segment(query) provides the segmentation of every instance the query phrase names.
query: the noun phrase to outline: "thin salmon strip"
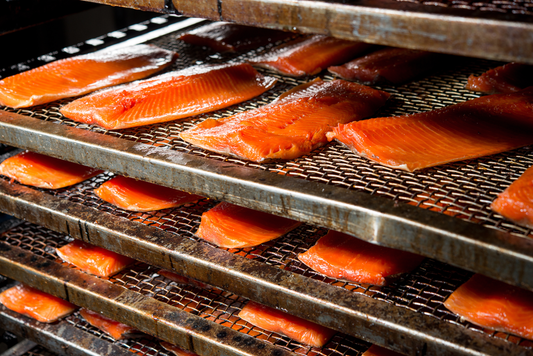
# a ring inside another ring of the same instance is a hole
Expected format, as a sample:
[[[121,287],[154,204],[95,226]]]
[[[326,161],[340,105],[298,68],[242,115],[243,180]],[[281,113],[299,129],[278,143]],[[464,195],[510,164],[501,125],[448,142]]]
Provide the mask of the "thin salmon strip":
[[[61,108],[61,113],[68,118],[82,123],[95,124],[107,129],[120,129],[170,121],[216,110],[251,99],[265,92],[275,84],[276,79],[271,77],[264,77],[248,64],[201,65],[163,74],[153,78],[101,91],[74,101]]]
[[[402,355],[398,353],[376,345],[372,345],[369,349],[362,354],[362,356],[400,356]]]
[[[202,199],[202,197],[166,187],[121,176],[118,176],[104,183],[93,192],[105,201],[120,208],[131,211],[144,212],[165,209],[175,207]]]
[[[445,60],[449,56],[430,52],[397,48],[386,48],[371,53],[339,66],[328,67],[328,71],[346,80],[357,81],[366,84],[388,83],[399,84],[407,82],[420,77],[443,65]]]
[[[488,94],[505,93],[511,93],[519,91],[533,85],[533,66],[516,63],[510,63],[491,69],[479,76],[471,75],[469,76],[467,84],[465,88],[469,90]]]
[[[86,309],[81,309],[79,313],[88,323],[114,338],[115,340],[119,340],[137,337],[144,335],[140,331],[130,326],[121,323],[106,317],[99,313]]]
[[[471,159],[502,152],[528,145],[533,143],[531,131],[533,127],[533,88],[516,93],[486,96],[433,111],[397,117],[385,117],[339,125],[328,136],[328,140],[336,139],[349,147],[358,154],[369,159],[390,167],[412,171],[456,161]]]
[[[45,323],[52,323],[74,312],[78,307],[73,304],[62,299],[40,291],[34,288],[21,284],[15,286],[6,290],[0,294],[0,303],[7,308],[16,312],[30,317]]]
[[[491,329],[517,335],[527,339],[533,339],[533,292],[495,280],[482,275],[476,274],[472,278],[462,285],[454,292],[450,296],[444,303],[446,308],[470,322]]]
[[[89,54],[59,60],[31,70],[0,80],[0,104],[16,108],[27,107],[47,103],[63,98],[78,96],[103,88],[144,78],[161,70],[171,65],[178,56],[175,52],[162,49],[152,45],[138,45],[115,50],[103,50]]]
[[[24,151],[3,161],[0,165],[0,174],[13,179],[23,184],[41,188],[54,189],[62,188],[79,183],[103,172],[103,171],[44,155],[28,151]]]
[[[335,331],[303,319],[269,307],[250,301],[243,308],[238,315],[242,319],[260,328],[287,336],[292,339],[305,344],[320,348],[324,346],[335,333]]]
[[[332,278],[382,286],[398,275],[409,272],[418,266],[425,257],[407,252],[372,244],[346,234],[330,230],[326,235],[319,239],[317,243],[306,252],[298,255],[298,259],[312,269]]]
[[[315,35],[303,39],[299,39],[275,48],[264,55],[248,61],[251,65],[267,68],[289,76],[298,77],[317,74],[328,67],[334,65],[343,63],[366,51],[373,46],[366,43],[339,39],[320,35]]]
[[[233,52],[250,50],[264,45],[294,36],[292,33],[283,31],[269,29],[224,22],[216,22],[195,29],[180,35],[179,39],[190,44],[202,46],[207,46],[218,52]]]
[[[239,248],[252,247],[277,238],[301,225],[301,222],[231,204],[223,201],[208,211],[202,214],[201,223],[196,235],[220,247],[229,248]]]
[[[491,204],[491,209],[519,225],[524,226],[529,228],[533,228],[533,167],[530,167],[502,193],[498,195],[497,199]]]
[[[299,86],[287,92],[268,105],[219,120],[208,119],[189,130],[183,132],[179,135],[185,141],[208,150],[230,155],[257,162],[274,159],[293,159],[308,153],[314,149],[327,143],[326,134],[339,124],[361,119],[370,116],[384,105],[389,96],[388,93],[357,84],[341,80],[329,81],[316,80]]]
[[[212,287],[209,285],[201,282],[178,274],[167,270],[162,269],[157,272],[157,273],[162,276],[171,280],[179,284],[190,285],[198,287],[204,289],[209,289]]]
[[[100,247],[89,244],[78,240],[74,240],[68,244],[55,250],[61,259],[76,266],[86,272],[103,277],[107,277],[116,274],[135,261],[129,257],[123,256]]]
[[[179,356],[198,356],[197,354],[183,349],[175,345],[168,342],[162,341],[161,340],[160,344],[164,349],[173,353],[174,355]]]

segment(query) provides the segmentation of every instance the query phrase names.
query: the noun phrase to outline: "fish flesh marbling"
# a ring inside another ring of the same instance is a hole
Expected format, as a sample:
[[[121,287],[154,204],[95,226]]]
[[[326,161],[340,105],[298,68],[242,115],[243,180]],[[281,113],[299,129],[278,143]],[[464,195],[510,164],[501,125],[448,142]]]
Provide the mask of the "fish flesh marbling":
[[[522,64],[512,62],[489,70],[478,76],[472,75],[469,76],[467,84],[465,88],[469,90],[488,94],[505,93],[510,93],[519,91],[533,85],[533,66]]]
[[[139,337],[144,334],[132,327],[122,323],[116,321],[102,315],[102,314],[83,308],[79,312],[82,317],[90,324],[95,327],[101,330],[112,337],[116,340],[120,340],[125,339]]]

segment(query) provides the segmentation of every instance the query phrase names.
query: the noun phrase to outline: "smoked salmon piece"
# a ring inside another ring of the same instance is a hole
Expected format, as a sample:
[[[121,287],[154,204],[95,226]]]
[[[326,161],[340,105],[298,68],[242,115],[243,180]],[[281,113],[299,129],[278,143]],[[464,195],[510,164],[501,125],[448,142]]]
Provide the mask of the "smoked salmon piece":
[[[319,239],[317,243],[306,252],[298,255],[298,259],[312,269],[327,276],[337,279],[382,286],[392,279],[400,274],[409,272],[418,266],[425,257],[418,255],[386,247],[375,245],[351,236],[335,231],[329,231],[326,235]]]
[[[79,183],[103,172],[103,171],[44,155],[28,151],[24,151],[3,161],[0,165],[0,174],[13,179],[23,184],[41,188],[54,189],[62,188]]]
[[[263,93],[272,87],[277,79],[270,77],[264,77],[248,64],[203,65],[191,67],[179,71],[166,73],[156,77],[104,90],[76,100],[62,107],[60,111],[65,116],[75,121],[90,124],[96,124],[107,129],[121,129],[169,121],[212,111],[245,101]]]
[[[339,66],[328,67],[328,71],[346,80],[357,81],[368,85],[380,83],[387,83],[400,84],[410,81],[430,72],[435,69],[443,65],[444,59],[449,57],[444,55],[430,52],[397,48],[384,48]]]
[[[341,124],[328,134],[328,140],[336,139],[349,147],[358,154],[381,164],[395,168],[412,171],[456,161],[471,159],[502,152],[528,145],[533,143],[531,132],[533,128],[533,118],[531,114],[533,107],[533,88],[516,93],[486,96],[433,111],[404,116],[375,118],[348,124]]]
[[[62,299],[22,284],[19,284],[0,293],[0,303],[7,308],[16,312],[30,317],[45,323],[52,323],[74,312],[78,307],[73,304]]]
[[[216,22],[194,29],[178,37],[185,42],[190,44],[202,46],[207,46],[218,52],[233,52],[250,50],[264,45],[294,36],[292,33],[283,31],[256,27],[246,26],[238,24],[223,22]]]
[[[488,94],[505,93],[511,93],[519,91],[533,85],[533,66],[516,63],[510,63],[494,68],[480,75],[481,76],[470,75],[465,89],[476,91]]]
[[[268,53],[248,61],[251,65],[267,68],[289,76],[298,77],[317,74],[327,67],[345,62],[366,51],[373,46],[366,43],[346,40],[320,35],[315,35],[310,37],[299,39],[275,48]]]
[[[37,68],[0,80],[0,104],[16,108],[27,107],[46,103],[64,98],[82,95],[103,88],[144,78],[171,65],[178,56],[175,52],[170,51],[151,45],[142,44],[125,48],[113,50],[103,50],[88,54],[55,61]]]
[[[299,342],[316,347],[320,348],[326,344],[327,342],[336,332],[325,327],[286,313],[251,301],[249,301],[242,309],[238,315],[242,319],[254,325],[263,329],[284,335]]]
[[[202,197],[166,187],[121,176],[118,176],[104,183],[93,192],[105,201],[120,208],[131,211],[144,212],[165,209],[175,207],[202,199]]]
[[[533,339],[533,292],[495,280],[482,275],[476,274],[472,278],[462,285],[454,292],[450,296],[444,303],[446,308],[470,322],[491,329],[517,335],[527,339]]]
[[[292,159],[308,153],[314,149],[327,143],[326,134],[339,124],[361,119],[370,116],[385,104],[390,94],[369,87],[341,80],[329,81],[315,80],[292,89],[282,95],[276,100],[265,106],[218,120],[208,119],[189,130],[183,132],[179,135],[185,141],[208,150],[231,155],[257,162],[274,159]]]
[[[86,272],[103,277],[108,277],[121,271],[130,264],[135,261],[129,257],[123,256],[100,247],[89,244],[79,240],[75,240],[60,248],[56,249],[56,252],[61,259],[76,266]]]
[[[220,247],[229,248],[239,248],[252,247],[277,238],[301,225],[301,222],[296,221],[224,202],[217,205],[208,211],[202,214],[201,223],[196,235]]]
[[[369,349],[362,354],[362,356],[400,356],[402,355],[398,353],[376,345],[372,345]]]
[[[529,228],[533,228],[533,167],[530,167],[502,193],[498,195],[497,199],[491,204],[491,209],[519,225],[524,226]]]
[[[182,284],[195,286],[204,289],[209,289],[212,287],[209,285],[201,282],[194,279],[189,278],[167,270],[162,269],[157,272],[157,273],[179,284]]]
[[[88,323],[114,338],[115,340],[119,340],[142,336],[143,334],[139,331],[132,327],[113,320],[104,316],[99,313],[86,309],[81,309],[79,313]]]
[[[160,343],[162,347],[168,351],[172,352],[174,355],[179,356],[198,356],[197,354],[180,348],[177,346],[168,342],[162,341]]]

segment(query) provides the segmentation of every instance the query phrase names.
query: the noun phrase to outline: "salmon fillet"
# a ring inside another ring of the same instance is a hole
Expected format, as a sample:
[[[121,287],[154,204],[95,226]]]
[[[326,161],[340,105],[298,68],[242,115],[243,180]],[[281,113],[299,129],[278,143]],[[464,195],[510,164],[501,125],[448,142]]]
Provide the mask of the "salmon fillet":
[[[182,349],[177,346],[165,341],[160,341],[161,346],[166,350],[172,352],[174,355],[179,356],[198,356],[198,355],[192,352],[185,350]]]
[[[102,277],[107,277],[116,274],[125,268],[135,261],[129,257],[123,256],[100,247],[89,244],[79,240],[75,240],[60,248],[56,249],[56,252],[61,259],[76,266],[86,272]]]
[[[182,139],[192,144],[208,150],[231,155],[257,162],[273,159],[292,159],[308,153],[314,149],[327,143],[326,133],[340,123],[345,123],[370,116],[385,104],[390,94],[361,85],[340,80],[326,82],[319,80],[298,86],[287,92],[271,103],[259,108],[217,120],[208,119],[179,135]]]
[[[301,222],[296,221],[267,213],[246,208],[224,202],[217,205],[208,211],[202,214],[201,223],[196,235],[220,247],[229,248],[239,248],[252,247],[274,239],[279,237],[301,225]]]
[[[329,140],[336,139],[349,147],[358,154],[381,164],[395,168],[412,171],[456,161],[471,159],[502,152],[528,145],[533,143],[531,132],[533,125],[531,113],[533,109],[533,88],[516,93],[486,96],[433,111],[397,117],[385,117],[339,125],[327,136]]]
[[[398,353],[376,345],[372,345],[369,349],[362,354],[362,356],[400,356],[402,355]]]
[[[41,188],[54,189],[62,188],[79,183],[103,172],[103,171],[44,155],[28,151],[24,151],[3,161],[0,165],[0,174],[13,179],[23,184]]]
[[[319,348],[323,347],[336,332],[323,326],[311,322],[303,319],[257,303],[249,301],[241,311],[238,316],[244,320],[256,326],[266,330],[282,334],[299,342]]]
[[[479,76],[471,75],[469,76],[467,84],[465,88],[472,91],[476,91],[488,94],[505,93],[510,93],[519,91],[533,85],[533,66],[516,63],[510,63],[491,69]]]
[[[157,272],[157,273],[162,276],[171,280],[179,284],[190,285],[203,289],[209,289],[212,287],[209,285],[201,282],[178,274],[167,270],[162,269]]]
[[[121,129],[169,121],[212,111],[245,101],[263,93],[275,85],[276,79],[259,74],[255,69],[248,64],[238,64],[204,65],[191,67],[179,71],[166,73],[156,77],[104,90],[76,100],[62,107],[60,111],[65,116],[75,121],[90,124],[95,124],[107,129]]]
[[[320,35],[315,35],[310,37],[299,39],[277,47],[265,54],[249,61],[252,65],[267,68],[289,76],[298,77],[317,74],[327,67],[345,62],[366,51],[373,46],[366,43],[339,39]]]
[[[462,285],[454,292],[450,296],[444,303],[446,308],[470,322],[480,326],[517,335],[527,339],[533,339],[533,292],[498,281],[492,279],[482,275],[476,274],[472,278]]]
[[[162,49],[152,45],[144,45],[143,44],[115,50],[103,50],[89,54],[59,60],[25,72],[0,80],[0,104],[16,108],[27,107],[47,103],[63,98],[82,95],[103,88],[144,78],[171,65],[178,56],[175,52]]]
[[[0,303],[7,308],[16,312],[30,317],[45,323],[52,323],[74,312],[78,307],[73,304],[62,299],[40,291],[34,288],[21,284],[15,286],[6,290],[0,294]]]
[[[84,308],[80,310],[81,316],[90,324],[95,327],[114,338],[115,340],[119,340],[142,336],[143,334],[139,331],[132,327],[113,320],[104,316],[99,313]]]
[[[372,244],[349,235],[334,231],[329,231],[326,235],[319,239],[317,243],[306,252],[298,255],[298,259],[313,270],[333,278],[382,286],[387,284],[388,280],[401,274],[409,272],[418,266],[425,257],[407,252]]]
[[[166,187],[121,176],[118,176],[106,182],[94,190],[94,193],[103,200],[120,208],[131,211],[144,212],[165,209],[175,207],[202,199],[202,197]]]

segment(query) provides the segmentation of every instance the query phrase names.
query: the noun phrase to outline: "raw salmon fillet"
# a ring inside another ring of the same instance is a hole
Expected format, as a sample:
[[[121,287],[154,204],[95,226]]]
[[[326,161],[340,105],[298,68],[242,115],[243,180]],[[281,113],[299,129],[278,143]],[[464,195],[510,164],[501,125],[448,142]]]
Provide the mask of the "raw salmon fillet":
[[[0,293],[0,303],[7,308],[16,312],[30,317],[45,323],[52,323],[74,312],[78,307],[62,299],[22,284],[19,284]]]
[[[116,340],[126,339],[136,337],[144,335],[139,331],[132,327],[113,320],[104,316],[99,313],[86,309],[81,309],[80,312],[81,316],[90,324],[95,327],[101,330],[112,337]]]
[[[327,67],[345,62],[366,51],[373,46],[366,43],[339,39],[320,35],[315,35],[303,39],[299,39],[275,48],[268,53],[248,61],[253,65],[262,67],[276,71],[289,76],[297,77],[317,74]]]
[[[103,50],[89,54],[59,60],[31,70],[0,80],[0,104],[16,108],[27,107],[47,103],[63,98],[82,95],[103,88],[144,78],[171,65],[178,56],[175,52],[162,49],[152,45],[138,45],[115,50]]]
[[[245,101],[263,93],[272,87],[277,79],[270,77],[264,77],[248,64],[240,64],[204,65],[187,68],[179,71],[166,73],[156,77],[104,90],[76,100],[66,105],[60,110],[63,115],[75,121],[90,124],[96,124],[107,129],[120,129],[170,121],[212,111]]]
[[[471,159],[502,152],[528,145],[533,143],[531,132],[533,128],[533,88],[516,93],[486,96],[433,111],[404,116],[375,118],[348,124],[341,124],[328,134],[328,140],[336,139],[349,147],[360,155],[387,166],[412,171],[456,161]]]
[[[217,120],[208,119],[189,130],[183,132],[179,135],[185,141],[208,150],[231,155],[257,162],[273,159],[292,159],[308,153],[314,149],[327,143],[326,134],[339,124],[361,119],[370,116],[385,104],[390,94],[361,85],[341,80],[329,81],[329,82],[318,80],[298,86],[287,92],[271,103],[259,108]]]
[[[372,345],[369,349],[362,354],[362,356],[400,356],[402,355],[398,353],[376,345]]]
[[[407,252],[372,244],[346,234],[330,230],[326,235],[319,239],[317,243],[306,252],[298,255],[298,259],[312,269],[332,278],[382,286],[386,284],[388,280],[401,274],[409,272],[418,266],[425,257]]]
[[[48,156],[28,151],[24,151],[3,161],[0,165],[0,174],[18,181],[23,184],[41,188],[54,189],[58,189],[79,183],[101,173],[103,171]]]
[[[231,52],[244,51],[259,47],[264,45],[291,37],[295,35],[289,32],[241,25],[232,23],[222,22],[215,22],[192,30],[179,36],[179,39],[190,44],[202,46],[207,46],[218,52]]]
[[[260,328],[285,335],[292,339],[305,344],[320,348],[326,344],[327,342],[336,332],[325,327],[283,312],[251,301],[249,301],[241,311],[238,316],[244,320]]]
[[[510,93],[519,91],[533,85],[533,66],[516,63],[510,63],[494,68],[480,75],[481,76],[470,75],[465,89],[476,91],[488,94],[505,93]]]
[[[533,339],[533,292],[476,274],[472,278],[462,285],[454,292],[450,296],[444,303],[445,307],[468,321],[480,326],[517,335],[527,339]]]
[[[209,285],[201,282],[178,274],[167,270],[162,269],[157,272],[157,273],[179,284],[191,285],[194,286],[204,289],[209,289],[212,287]]]
[[[118,176],[104,183],[93,192],[105,201],[125,210],[141,212],[160,210],[175,207],[202,199],[202,197],[166,187],[121,176]]]
[[[530,228],[533,228],[533,167],[530,167],[502,193],[498,195],[497,199],[491,204],[491,209],[517,224]]]
[[[177,346],[170,343],[169,342],[161,341],[160,343],[162,347],[168,351],[172,352],[174,355],[179,356],[198,356],[198,355],[192,352],[182,349]]]
[[[89,244],[78,240],[74,240],[68,244],[55,250],[61,259],[76,266],[86,272],[103,277],[107,277],[117,273],[122,270],[135,261],[129,257],[123,256],[100,247]]]
[[[447,56],[440,54],[423,51],[413,50],[398,48],[385,48],[366,55],[349,62],[341,66],[333,66],[328,68],[328,71],[346,80],[357,81],[366,84],[388,83],[399,84],[415,79],[441,66]]]
[[[208,211],[202,214],[201,223],[196,235],[220,247],[229,248],[242,248],[255,246],[279,237],[301,225],[301,222],[292,220],[278,216],[242,207],[228,203],[222,202],[217,205]]]

